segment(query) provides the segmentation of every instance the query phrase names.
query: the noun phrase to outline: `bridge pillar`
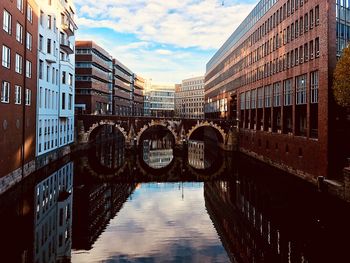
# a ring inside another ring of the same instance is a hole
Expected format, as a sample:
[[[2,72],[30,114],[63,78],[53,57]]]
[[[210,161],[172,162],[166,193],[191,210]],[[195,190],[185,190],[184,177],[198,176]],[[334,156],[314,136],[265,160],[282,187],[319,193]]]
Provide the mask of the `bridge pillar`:
[[[83,144],[88,143],[89,139],[88,137],[88,133],[86,132],[85,132],[83,120],[78,120],[77,124],[78,136],[78,142],[79,144]]]
[[[236,129],[232,128],[230,128],[228,134],[227,142],[227,146],[228,150],[233,151],[237,151],[238,149],[238,133]]]

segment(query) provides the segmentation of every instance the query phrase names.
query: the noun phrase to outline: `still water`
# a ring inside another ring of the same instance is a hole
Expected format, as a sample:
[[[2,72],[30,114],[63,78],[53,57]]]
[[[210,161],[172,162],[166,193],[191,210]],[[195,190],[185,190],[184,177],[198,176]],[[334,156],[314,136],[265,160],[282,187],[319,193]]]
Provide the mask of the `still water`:
[[[217,147],[215,141],[199,136],[188,142],[183,150],[175,149],[173,137],[165,131],[151,131],[142,138],[141,148],[133,151],[125,151],[123,137],[104,133],[96,136],[96,142],[90,150],[67,158],[49,166],[34,174],[0,197],[0,262],[248,262],[350,262],[349,248],[350,226],[350,206],[317,191],[307,183],[242,155],[222,153]]]

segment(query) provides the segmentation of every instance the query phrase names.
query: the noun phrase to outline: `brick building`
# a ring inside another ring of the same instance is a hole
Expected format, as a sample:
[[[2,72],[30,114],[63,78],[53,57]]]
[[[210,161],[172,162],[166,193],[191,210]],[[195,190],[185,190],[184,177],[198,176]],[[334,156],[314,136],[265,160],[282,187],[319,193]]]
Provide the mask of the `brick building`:
[[[112,112],[112,105],[113,65],[113,60],[110,54],[102,48],[92,41],[76,41],[76,94],[75,103],[78,110],[88,114],[106,114]]]
[[[0,36],[1,55],[0,76],[1,87],[0,112],[0,177],[2,181],[1,185],[20,180],[23,174],[26,175],[34,168],[36,132],[36,105],[37,83],[37,54],[38,46],[37,42],[38,28],[38,7],[34,1],[16,0],[18,1],[0,1],[0,20],[1,25]],[[24,173],[22,174],[22,165],[24,165]]]
[[[240,127],[240,150],[248,154],[296,174],[313,182],[317,176],[333,176],[344,159],[341,139],[337,136],[339,124],[338,112],[331,95],[332,76],[337,60],[350,37],[350,29],[349,2],[338,0],[261,0],[253,10],[207,64],[205,83],[206,116],[237,119]],[[338,156],[341,161],[337,163],[334,156]]]

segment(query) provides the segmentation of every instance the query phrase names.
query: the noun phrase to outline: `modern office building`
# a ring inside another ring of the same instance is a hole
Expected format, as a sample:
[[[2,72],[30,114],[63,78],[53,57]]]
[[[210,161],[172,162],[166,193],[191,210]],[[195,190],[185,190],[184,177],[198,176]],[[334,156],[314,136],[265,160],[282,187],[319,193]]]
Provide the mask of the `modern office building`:
[[[205,83],[205,116],[238,119],[240,129],[240,150],[312,181],[318,176],[331,176],[336,174],[334,155],[343,161],[344,142],[336,134],[340,122],[331,94],[332,76],[337,60],[350,38],[350,30],[349,1],[336,0],[261,0],[248,16],[217,52],[207,64]]]
[[[113,63],[113,74],[114,86],[113,90],[114,92],[113,96],[114,102],[114,114],[120,116],[133,116],[133,72],[118,60],[114,58]]]
[[[74,86],[75,66],[74,48],[75,38],[75,31],[77,27],[75,23],[75,13],[72,1],[52,1],[36,0],[39,4],[39,19],[38,50],[37,67],[38,71],[37,120],[37,133],[36,154],[39,156],[68,145],[74,141],[74,98],[75,90]]]
[[[150,88],[146,93],[147,100],[149,103],[149,116],[160,117],[172,117],[174,116],[175,104],[174,100],[175,92],[174,86],[172,85],[151,84]]]
[[[112,57],[109,53],[92,41],[76,41],[76,92],[75,107],[78,112],[88,114],[112,114],[112,94],[113,76]]]
[[[35,145],[36,137],[35,126],[36,120],[37,72],[38,40],[37,42],[38,28],[38,7],[35,1],[31,0],[26,1],[20,0],[15,1],[0,1],[0,45],[1,49],[0,54],[1,58],[0,73],[1,90],[0,91],[0,191],[4,190],[3,187],[7,187],[32,171],[35,167]]]
[[[181,85],[175,85],[175,112],[177,117],[185,118],[202,119],[204,118],[204,78],[202,75],[201,77],[197,77],[183,80]]]

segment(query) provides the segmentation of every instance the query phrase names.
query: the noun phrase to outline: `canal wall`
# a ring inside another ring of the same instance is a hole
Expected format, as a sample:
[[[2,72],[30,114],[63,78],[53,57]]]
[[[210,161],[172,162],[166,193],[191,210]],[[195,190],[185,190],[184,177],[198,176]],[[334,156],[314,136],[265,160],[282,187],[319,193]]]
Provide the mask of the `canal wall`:
[[[33,173],[42,168],[50,164],[51,163],[61,159],[65,156],[69,155],[72,151],[74,149],[73,144],[54,150],[41,156],[36,157],[35,159],[19,168],[9,174],[5,176],[0,178],[0,195],[2,194]]]
[[[300,170],[294,169],[291,167],[282,163],[278,163],[265,156],[260,155],[246,149],[242,147],[239,147],[239,152],[263,162],[269,165],[289,173],[290,174],[298,177],[314,185],[320,192],[324,192],[341,199],[347,202],[350,202],[350,159],[348,163],[348,166],[343,169],[343,177],[338,179],[339,180],[334,180],[326,179],[326,177],[321,176],[317,177]]]

